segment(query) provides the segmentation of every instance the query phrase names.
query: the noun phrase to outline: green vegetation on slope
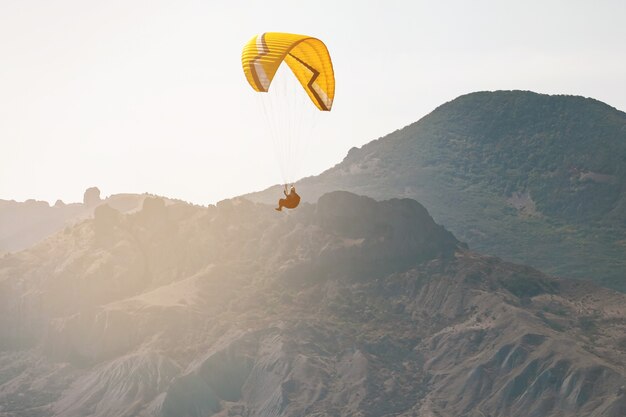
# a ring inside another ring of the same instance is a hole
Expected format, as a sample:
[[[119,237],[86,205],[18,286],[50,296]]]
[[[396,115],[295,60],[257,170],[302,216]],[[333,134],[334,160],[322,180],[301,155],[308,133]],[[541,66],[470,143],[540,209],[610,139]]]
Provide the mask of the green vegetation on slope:
[[[621,227],[626,224],[626,206],[622,188],[626,180],[626,115],[596,100],[567,96],[548,96],[524,92],[494,92],[467,95],[439,108],[420,123],[428,126],[425,133],[417,123],[406,129],[410,138],[418,138],[417,144],[424,145],[421,160],[436,166],[442,164],[445,171],[471,184],[479,184],[499,195],[509,196],[520,190],[529,192],[542,214],[575,223],[592,222],[621,222]]]
[[[343,162],[319,176],[303,180],[299,189],[304,197],[313,200],[328,190],[343,189],[380,198],[403,196],[416,199],[426,207],[434,218],[475,249],[534,266],[553,274],[590,279],[610,287],[626,290],[626,171],[626,114],[596,100],[572,96],[551,96],[519,91],[469,93],[443,105],[417,122],[357,149],[353,148]]]

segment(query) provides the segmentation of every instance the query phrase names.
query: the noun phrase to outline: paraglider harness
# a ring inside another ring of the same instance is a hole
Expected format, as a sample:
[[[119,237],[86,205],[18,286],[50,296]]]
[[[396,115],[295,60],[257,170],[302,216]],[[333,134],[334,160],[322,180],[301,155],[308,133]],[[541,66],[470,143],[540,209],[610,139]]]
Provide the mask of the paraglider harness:
[[[299,195],[295,192],[295,184],[291,184],[291,187],[289,187],[289,184],[285,184],[283,192],[286,198],[279,200],[279,207],[275,210],[282,211],[283,207],[290,209],[296,208],[299,204],[301,199]]]

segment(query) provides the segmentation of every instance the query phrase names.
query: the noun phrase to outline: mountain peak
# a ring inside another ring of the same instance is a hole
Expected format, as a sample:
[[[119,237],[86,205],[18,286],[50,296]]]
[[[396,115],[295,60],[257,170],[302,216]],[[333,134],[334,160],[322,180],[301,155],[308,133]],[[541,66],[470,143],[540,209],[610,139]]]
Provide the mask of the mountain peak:
[[[420,201],[437,221],[476,250],[537,267],[548,273],[596,280],[604,285],[626,290],[624,282],[626,247],[623,243],[626,224],[626,113],[593,99],[577,96],[540,94],[528,91],[485,91],[466,94],[440,106],[418,121],[358,148],[352,148],[342,162],[318,176],[302,179],[298,188],[304,201],[313,201],[330,190],[342,189],[382,200],[397,197],[405,197]],[[270,201],[274,190],[249,196],[258,201]]]

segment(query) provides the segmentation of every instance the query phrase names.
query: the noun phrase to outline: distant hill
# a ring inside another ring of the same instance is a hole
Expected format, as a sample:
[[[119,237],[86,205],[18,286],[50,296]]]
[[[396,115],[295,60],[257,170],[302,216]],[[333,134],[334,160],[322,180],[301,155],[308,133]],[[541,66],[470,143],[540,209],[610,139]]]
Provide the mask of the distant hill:
[[[626,408],[626,295],[588,283],[550,277],[536,270],[470,251],[443,227],[436,224],[422,205],[411,199],[375,200],[345,192],[333,192],[290,213],[276,213],[271,207],[241,199],[223,201],[216,206],[199,207],[147,197],[139,211],[125,215],[105,204],[96,208],[94,217],[71,226],[26,250],[0,257],[0,416],[119,417],[228,417],[365,416],[624,417]]]
[[[24,202],[19,202],[12,200],[0,200],[0,255],[7,252],[13,252],[25,249],[68,226],[72,225],[79,221],[93,217],[93,210],[104,203],[124,213],[132,212],[140,209],[144,200],[149,195],[125,194],[112,195],[104,199],[100,199],[100,191],[95,187],[86,190],[83,203],[74,203],[66,204],[60,200],[51,206],[45,201],[28,200]],[[167,199],[168,202],[174,201]]]
[[[311,202],[327,191],[341,189],[382,199],[398,196],[415,198],[424,204],[437,222],[442,223],[473,249],[534,266],[552,274],[589,279],[616,289],[626,291],[626,135],[626,114],[596,100],[573,96],[551,96],[522,91],[498,91],[467,94],[443,105],[417,122],[358,148],[353,148],[342,162],[318,176],[306,178],[299,182],[299,194]],[[247,196],[253,200],[267,203],[275,201],[280,192],[277,187]]]

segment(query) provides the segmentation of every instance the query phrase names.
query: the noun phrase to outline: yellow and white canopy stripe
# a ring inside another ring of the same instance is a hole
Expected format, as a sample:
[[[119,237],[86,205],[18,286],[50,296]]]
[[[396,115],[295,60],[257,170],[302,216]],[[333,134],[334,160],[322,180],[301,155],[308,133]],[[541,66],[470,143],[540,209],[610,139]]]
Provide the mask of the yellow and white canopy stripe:
[[[304,35],[270,32],[252,38],[244,47],[242,54],[242,64],[245,75],[252,88],[259,92],[268,92],[273,78],[282,62],[285,61],[307,93],[312,102],[322,111],[330,111],[334,99],[335,87],[334,73],[331,59],[325,44],[318,39]]]

